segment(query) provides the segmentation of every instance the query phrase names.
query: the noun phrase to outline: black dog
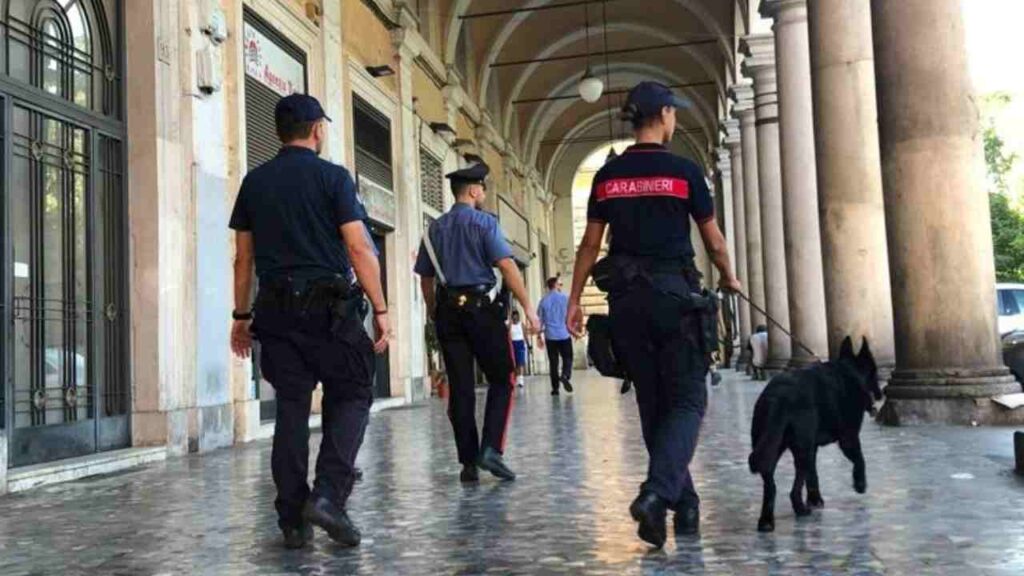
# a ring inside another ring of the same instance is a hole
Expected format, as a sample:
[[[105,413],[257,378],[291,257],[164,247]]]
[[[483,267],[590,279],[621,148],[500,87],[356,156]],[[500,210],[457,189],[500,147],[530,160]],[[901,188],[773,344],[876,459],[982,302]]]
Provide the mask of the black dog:
[[[815,461],[818,448],[838,441],[842,452],[853,464],[854,490],[863,494],[867,487],[865,466],[859,436],[865,412],[874,415],[874,403],[882,399],[882,392],[878,384],[876,363],[866,340],[858,354],[854,355],[852,342],[849,337],[843,341],[838,360],[774,377],[765,388],[755,406],[751,433],[753,450],[749,458],[750,472],[762,475],[764,486],[762,510],[758,525],[758,531],[769,532],[774,530],[775,470],[779,460],[786,450],[792,451],[797,474],[789,497],[797,517],[809,516],[812,508],[823,507]],[[807,485],[807,503],[802,499],[805,480]]]

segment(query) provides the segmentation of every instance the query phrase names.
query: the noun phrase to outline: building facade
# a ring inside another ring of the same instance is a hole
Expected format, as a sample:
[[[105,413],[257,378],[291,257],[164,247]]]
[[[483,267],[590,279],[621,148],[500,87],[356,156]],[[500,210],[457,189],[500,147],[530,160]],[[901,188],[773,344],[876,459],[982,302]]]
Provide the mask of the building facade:
[[[273,429],[273,389],[260,378],[258,363],[233,358],[228,349],[232,292],[233,235],[226,224],[240,183],[247,171],[277,154],[272,110],[279,96],[301,91],[319,97],[332,120],[326,157],[351,169],[356,176],[381,258],[396,337],[388,354],[379,359],[375,393],[381,406],[421,401],[431,395],[430,365],[437,365],[425,332],[426,316],[412,264],[424,227],[453,203],[443,174],[464,165],[469,154],[484,158],[493,170],[489,210],[499,215],[535,298],[552,263],[540,261],[548,253],[552,203],[536,172],[521,162],[518,149],[466,77],[465,53],[446,53],[442,10],[425,2],[369,2],[342,0],[76,0],[10,0],[3,2],[5,70],[0,71],[5,167],[2,350],[5,387],[0,391],[0,479],[48,463],[126,448],[165,447],[170,454],[201,452],[269,436]]]

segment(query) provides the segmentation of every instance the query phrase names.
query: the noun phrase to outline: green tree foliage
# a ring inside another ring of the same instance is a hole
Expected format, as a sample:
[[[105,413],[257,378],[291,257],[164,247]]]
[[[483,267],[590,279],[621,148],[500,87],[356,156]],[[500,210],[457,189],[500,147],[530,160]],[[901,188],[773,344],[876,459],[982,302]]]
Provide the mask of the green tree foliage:
[[[994,248],[995,254],[995,265],[997,278],[1001,281],[1024,281],[1024,216],[1019,212],[1011,207],[1007,196],[1001,193],[989,193]]]
[[[1008,195],[1009,189],[1008,178],[1018,158],[1016,154],[1008,154],[1005,149],[1005,143],[997,132],[993,121],[990,119],[984,131],[984,151],[988,170],[990,207],[997,279],[1004,281],[1024,281],[1024,216],[1011,205]],[[1009,96],[1001,93],[989,97],[990,103],[997,106],[1009,103]]]

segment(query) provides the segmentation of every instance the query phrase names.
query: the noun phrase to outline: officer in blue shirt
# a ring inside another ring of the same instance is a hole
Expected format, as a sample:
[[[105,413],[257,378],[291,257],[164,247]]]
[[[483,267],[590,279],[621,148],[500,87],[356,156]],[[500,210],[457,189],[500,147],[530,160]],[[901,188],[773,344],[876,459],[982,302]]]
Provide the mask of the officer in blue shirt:
[[[694,251],[690,241],[690,220],[694,221],[722,279],[721,288],[739,291],[740,285],[731,270],[725,241],[716,223],[713,202],[702,170],[694,163],[670,153],[665,145],[672,140],[676,124],[676,109],[684,105],[665,85],[643,81],[630,92],[623,114],[634,126],[636,144],[603,167],[595,177],[588,206],[588,224],[577,255],[567,321],[574,332],[582,331],[581,293],[593,270],[596,283],[608,293],[613,346],[636,390],[643,435],[649,455],[648,477],[630,508],[631,515],[639,524],[639,537],[660,548],[666,540],[666,509],[675,509],[675,534],[696,534],[699,529],[699,501],[687,468],[695,450],[706,401],[705,379],[711,351],[717,347],[715,297],[701,292],[700,278],[693,263]],[[612,233],[608,258],[594,267],[607,226]]]
[[[275,387],[277,404],[271,469],[277,490],[276,509],[287,548],[302,548],[312,540],[312,525],[320,526],[340,545],[358,546],[361,536],[345,511],[355,477],[354,464],[368,419],[372,396],[373,354],[385,351],[390,335],[377,255],[366,233],[365,210],[357,198],[354,182],[346,169],[318,158],[325,141],[328,118],[315,98],[297,94],[281,99],[275,109],[276,130],[283,145],[275,158],[249,172],[243,181],[229,224],[236,231],[235,308],[231,340],[233,352],[244,358],[251,354],[251,333],[259,339],[261,374]],[[312,493],[308,485],[309,419],[312,394],[318,382],[323,383],[323,434]],[[373,307],[376,342],[372,341],[363,327],[366,296]],[[254,309],[249,301],[254,270],[260,282]]]
[[[497,283],[493,267],[500,269],[506,286],[518,300],[527,316],[526,321],[528,331],[540,325],[530,303],[521,275],[495,216],[481,210],[486,198],[487,165],[482,162],[447,175],[457,203],[429,228],[419,251],[414,271],[421,277],[421,287],[430,317],[434,319],[450,385],[449,416],[454,432],[459,461],[463,467],[460,477],[462,482],[478,482],[478,467],[504,480],[515,480],[515,474],[502,460],[516,377],[512,353],[506,326],[505,308],[488,295]],[[474,357],[489,382],[482,438],[476,431]]]

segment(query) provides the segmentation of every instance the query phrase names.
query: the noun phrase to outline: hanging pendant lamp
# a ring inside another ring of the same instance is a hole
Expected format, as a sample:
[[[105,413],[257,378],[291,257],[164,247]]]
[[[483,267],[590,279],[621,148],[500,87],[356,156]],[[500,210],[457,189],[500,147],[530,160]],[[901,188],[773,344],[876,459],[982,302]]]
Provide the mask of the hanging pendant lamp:
[[[590,62],[589,25],[589,11],[587,5],[584,3],[585,17],[585,30],[587,61],[587,67],[585,73],[578,86],[578,91],[582,100],[588,103],[595,103],[601,98],[604,88],[604,82],[593,73]]]

